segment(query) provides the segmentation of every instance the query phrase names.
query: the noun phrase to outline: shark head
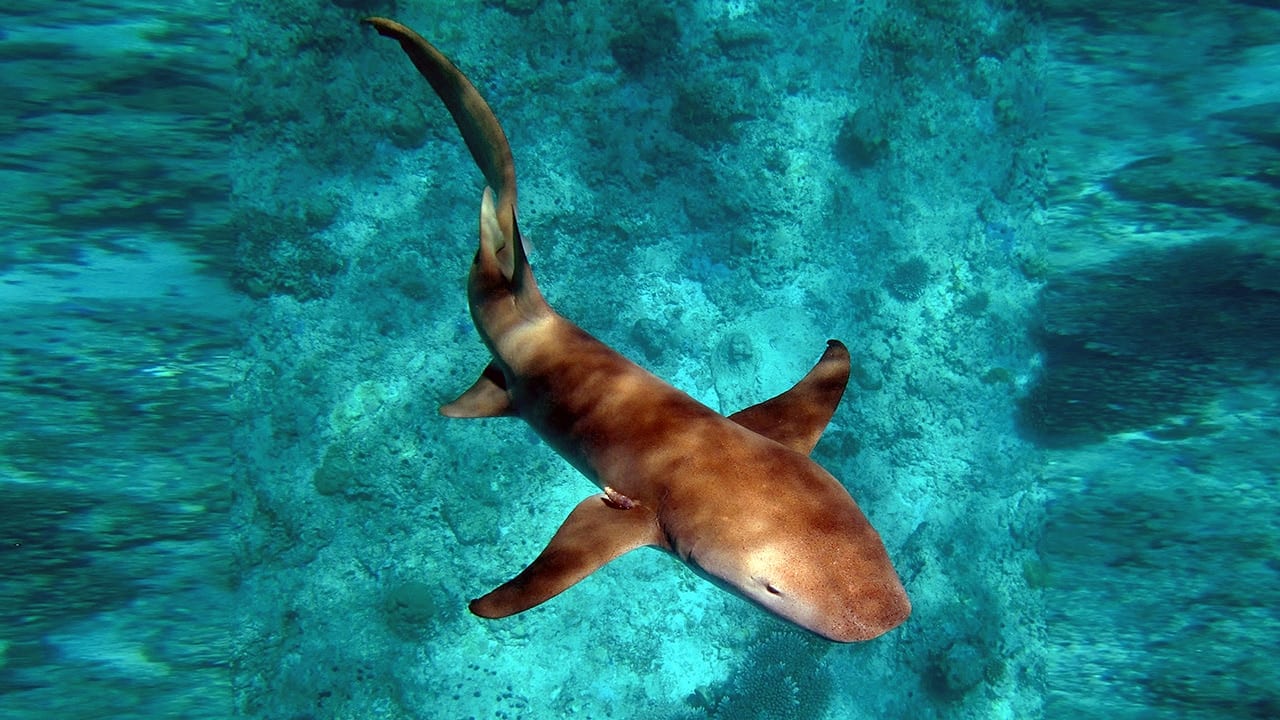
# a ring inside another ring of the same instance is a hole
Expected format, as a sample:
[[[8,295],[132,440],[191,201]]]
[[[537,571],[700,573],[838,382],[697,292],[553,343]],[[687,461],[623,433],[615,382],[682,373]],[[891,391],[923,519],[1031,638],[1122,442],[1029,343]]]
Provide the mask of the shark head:
[[[732,583],[737,592],[772,613],[834,641],[849,642],[871,640],[900,625],[911,613],[910,602],[877,537],[869,538],[827,538],[830,555],[813,556],[814,544],[767,543],[749,556]]]
[[[715,581],[771,613],[836,642],[870,641],[903,623],[911,613],[911,604],[880,538],[851,497],[831,478],[835,491],[800,498],[777,494],[762,499],[770,509],[762,518],[760,512],[741,514],[738,521],[726,525],[732,529],[713,541],[700,543],[690,561]]]

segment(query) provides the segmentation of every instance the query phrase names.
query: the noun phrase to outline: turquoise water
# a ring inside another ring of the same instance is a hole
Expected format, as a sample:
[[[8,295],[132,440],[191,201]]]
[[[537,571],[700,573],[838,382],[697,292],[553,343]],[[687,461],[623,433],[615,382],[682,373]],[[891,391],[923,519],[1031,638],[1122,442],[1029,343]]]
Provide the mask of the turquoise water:
[[[1280,716],[1278,523],[1280,294],[1280,12],[1264,3],[677,2],[648,4],[518,1],[117,5],[30,2],[3,12],[0,304],[4,312],[0,428],[0,716],[7,718],[1035,718],[1262,718]],[[879,531],[915,606],[907,623],[870,643],[834,645],[774,619],[656,550],[633,551],[537,609],[500,621],[474,618],[465,603],[511,577],[536,556],[573,505],[595,489],[515,419],[445,420],[435,410],[467,387],[488,359],[469,319],[463,285],[473,252],[482,181],[445,112],[397,47],[356,21],[373,12],[406,22],[448,52],[488,98],[511,139],[521,183],[521,224],[542,289],[557,311],[713,408],[729,413],[787,389],[837,337],[853,352],[853,380],[814,458],[843,481]]]

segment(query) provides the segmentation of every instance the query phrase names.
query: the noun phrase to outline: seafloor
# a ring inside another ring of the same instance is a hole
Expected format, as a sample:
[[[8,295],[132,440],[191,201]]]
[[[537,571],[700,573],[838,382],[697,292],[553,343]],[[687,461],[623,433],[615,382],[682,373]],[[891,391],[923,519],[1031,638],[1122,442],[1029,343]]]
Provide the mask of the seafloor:
[[[1273,2],[752,1],[184,2],[166,4],[27,2],[0,11],[1,146],[0,150],[0,406],[0,717],[35,718],[803,718],[1266,718],[1280,716],[1280,488],[1280,11]],[[499,622],[472,617],[465,603],[519,572],[591,486],[516,419],[444,420],[435,409],[467,387],[488,360],[468,316],[464,289],[483,183],[447,114],[396,45],[357,22],[375,12],[416,27],[467,71],[505,124],[521,180],[520,220],[542,289],[559,312],[711,407],[730,413],[788,388],[836,337],[853,351],[853,379],[814,457],[845,483],[881,534],[915,606],[908,623],[870,643],[837,646],[774,620],[654,549],[628,554],[541,607]]]

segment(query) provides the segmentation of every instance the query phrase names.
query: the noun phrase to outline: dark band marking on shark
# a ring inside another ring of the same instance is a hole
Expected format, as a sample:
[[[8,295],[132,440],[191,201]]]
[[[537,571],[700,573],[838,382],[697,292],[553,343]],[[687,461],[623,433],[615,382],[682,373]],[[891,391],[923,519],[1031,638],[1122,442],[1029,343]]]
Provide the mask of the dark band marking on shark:
[[[450,111],[488,185],[481,199],[479,246],[469,275],[468,298],[473,320],[493,359],[472,387],[440,410],[444,416],[466,418],[517,416],[525,420],[547,443],[604,491],[583,500],[569,515],[544,550],[523,572],[469,604],[474,614],[497,619],[527,610],[557,595],[620,555],[646,545],[670,552],[713,581],[777,615],[832,640],[846,642],[871,639],[903,623],[912,606],[880,538],[844,487],[808,456],[833,415],[849,378],[850,356],[844,345],[833,340],[809,374],[787,392],[726,418],[633,363],[556,313],[542,297],[526,258],[516,219],[516,176],[508,141],[491,109],[460,70],[413,30],[385,18],[366,19],[382,35],[395,38]]]

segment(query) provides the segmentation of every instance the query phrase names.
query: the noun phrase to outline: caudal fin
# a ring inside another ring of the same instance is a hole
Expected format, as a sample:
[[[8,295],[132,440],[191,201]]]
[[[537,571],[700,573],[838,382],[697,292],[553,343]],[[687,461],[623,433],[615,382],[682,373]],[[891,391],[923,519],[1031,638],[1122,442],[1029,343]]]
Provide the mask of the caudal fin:
[[[380,17],[370,17],[362,21],[374,27],[380,35],[396,39],[420,73],[430,84],[452,116],[476,164],[484,175],[488,185],[496,191],[498,198],[496,212],[503,240],[502,246],[494,248],[503,274],[518,287],[530,276],[525,248],[516,223],[517,185],[513,158],[507,138],[491,108],[468,79],[448,58],[413,30],[395,21]]]

